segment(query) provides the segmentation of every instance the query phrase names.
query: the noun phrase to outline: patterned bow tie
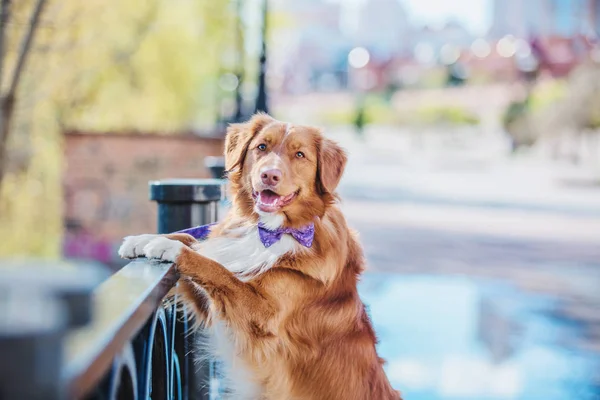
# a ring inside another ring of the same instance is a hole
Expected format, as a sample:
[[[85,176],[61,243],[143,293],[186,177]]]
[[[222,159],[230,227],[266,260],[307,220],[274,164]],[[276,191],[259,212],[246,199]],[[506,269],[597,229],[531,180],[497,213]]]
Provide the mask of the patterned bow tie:
[[[289,234],[302,245],[306,247],[311,247],[314,237],[314,223],[311,223],[301,228],[297,229],[285,227],[278,228],[274,230],[267,229],[262,223],[258,223],[258,231],[260,239],[264,246],[267,248],[271,246],[280,240],[283,234]]]
[[[302,245],[306,247],[311,247],[314,237],[314,223],[311,223],[299,229],[287,228],[279,228],[272,230],[266,228],[263,224],[259,223],[258,228],[259,237],[263,245],[267,248],[271,246],[280,240],[283,234],[289,234]],[[191,235],[195,238],[201,240],[206,239],[211,229],[215,224],[211,224],[200,226],[179,231],[176,233],[186,233]]]

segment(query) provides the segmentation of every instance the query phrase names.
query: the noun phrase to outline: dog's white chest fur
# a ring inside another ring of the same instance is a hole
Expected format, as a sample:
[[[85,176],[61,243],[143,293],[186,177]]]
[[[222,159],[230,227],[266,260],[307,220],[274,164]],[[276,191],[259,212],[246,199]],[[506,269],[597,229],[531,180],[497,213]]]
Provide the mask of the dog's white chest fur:
[[[267,249],[260,240],[257,226],[240,228],[240,232],[235,232],[235,238],[227,237],[213,238],[203,242],[199,250],[201,254],[218,262],[229,270],[235,273],[243,280],[247,280],[270,269],[282,255],[296,251],[299,245],[290,235],[283,235],[281,239]],[[225,378],[223,383],[233,394],[232,399],[255,399],[260,397],[261,391],[261,385],[256,381],[253,373],[239,356],[235,344],[235,338],[233,334],[223,321],[215,319],[210,330],[210,349],[216,358],[222,362]]]
[[[232,272],[236,273],[242,280],[247,280],[270,269],[282,255],[295,251],[299,244],[289,235],[283,235],[280,240],[268,248],[264,246],[260,240],[257,226],[238,228],[240,232],[233,232],[240,237],[221,237],[210,239],[202,243],[199,252],[206,257],[215,260]]]

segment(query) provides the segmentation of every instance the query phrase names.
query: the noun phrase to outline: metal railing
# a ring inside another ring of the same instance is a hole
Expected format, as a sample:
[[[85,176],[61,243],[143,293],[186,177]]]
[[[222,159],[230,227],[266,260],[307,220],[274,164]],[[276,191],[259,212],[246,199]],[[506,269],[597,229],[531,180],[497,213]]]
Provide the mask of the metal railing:
[[[0,302],[0,400],[106,399],[208,399],[212,369],[208,362],[198,364],[194,352],[194,335],[189,329],[186,311],[177,310],[175,304],[164,299],[178,279],[174,265],[139,259],[130,263],[97,286],[104,276],[93,269],[73,268],[57,276],[55,269],[45,268],[43,273],[29,273],[14,267],[12,275],[0,274]],[[173,180],[150,182],[150,198],[158,203],[158,233],[168,233],[194,226],[215,222],[223,195],[224,180]]]

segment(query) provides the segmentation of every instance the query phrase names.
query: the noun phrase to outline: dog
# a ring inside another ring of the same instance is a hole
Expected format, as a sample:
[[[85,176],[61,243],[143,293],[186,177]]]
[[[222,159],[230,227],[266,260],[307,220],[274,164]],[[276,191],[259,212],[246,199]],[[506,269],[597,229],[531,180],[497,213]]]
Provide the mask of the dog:
[[[125,258],[143,256],[175,263],[181,276],[178,291],[211,333],[213,354],[223,362],[231,399],[292,400],[383,400],[400,399],[400,393],[392,388],[383,368],[384,361],[376,353],[376,336],[368,314],[357,293],[357,282],[366,264],[356,233],[349,229],[339,208],[336,191],[347,162],[346,152],[316,128],[280,122],[265,114],[257,114],[245,123],[229,125],[225,142],[225,164],[230,184],[232,205],[226,217],[212,228],[207,240],[198,242],[188,234],[146,235],[126,237],[118,253]]]

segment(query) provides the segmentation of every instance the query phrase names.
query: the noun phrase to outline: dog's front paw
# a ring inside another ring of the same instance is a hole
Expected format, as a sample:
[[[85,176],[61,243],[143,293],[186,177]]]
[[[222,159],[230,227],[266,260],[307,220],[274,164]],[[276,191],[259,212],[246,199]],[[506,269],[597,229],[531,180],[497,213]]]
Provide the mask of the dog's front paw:
[[[162,261],[175,262],[185,246],[183,243],[160,236],[153,239],[142,249],[147,258],[158,259]]]
[[[123,242],[118,251],[120,257],[128,259],[132,259],[138,257],[144,257],[145,255],[143,248],[152,240],[160,236],[156,234],[144,234],[142,235],[132,236],[128,236],[124,238]]]

